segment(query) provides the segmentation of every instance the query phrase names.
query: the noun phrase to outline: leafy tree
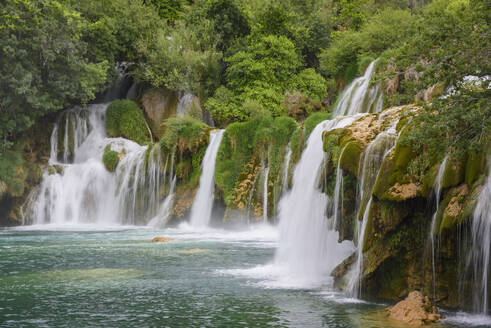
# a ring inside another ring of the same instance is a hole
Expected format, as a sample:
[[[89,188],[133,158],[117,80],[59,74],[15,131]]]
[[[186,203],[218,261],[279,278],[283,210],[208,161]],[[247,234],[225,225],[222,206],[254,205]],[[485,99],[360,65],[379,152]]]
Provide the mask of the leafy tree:
[[[133,74],[138,80],[150,82],[155,87],[160,87],[164,86],[170,89],[190,91],[198,95],[202,90],[202,86],[206,90],[214,90],[214,84],[218,79],[220,53],[215,50],[213,45],[197,38],[196,34],[188,27],[181,23],[177,24],[177,28],[173,29],[161,29],[156,31],[154,35],[146,39],[140,39],[137,44],[137,51],[140,57],[139,59],[142,64],[135,68]]]
[[[86,43],[82,41],[83,31],[83,20],[78,12],[73,10],[60,1],[24,1],[7,1],[0,11],[0,74],[2,78],[0,82],[0,129],[4,147],[8,146],[13,134],[31,126],[38,117],[63,108],[76,100],[86,104],[105,84],[109,67],[106,60],[92,61],[87,58]]]
[[[270,35],[262,37],[256,42],[252,42],[248,47],[246,51],[241,51],[226,59],[230,65],[226,73],[227,81],[230,88],[237,90],[244,90],[247,88],[254,88],[255,83],[258,81],[283,89],[287,89],[292,78],[301,64],[300,59],[296,52],[293,44],[290,40],[283,36],[276,36]]]
[[[157,9],[159,16],[169,22],[174,22],[180,18],[183,12],[183,5],[182,0],[149,0]]]
[[[205,8],[207,18],[213,21],[214,32],[218,35],[219,41],[217,45],[217,48],[224,51],[228,49],[233,41],[239,38],[247,36],[250,32],[250,25],[247,17],[233,0],[209,0]]]

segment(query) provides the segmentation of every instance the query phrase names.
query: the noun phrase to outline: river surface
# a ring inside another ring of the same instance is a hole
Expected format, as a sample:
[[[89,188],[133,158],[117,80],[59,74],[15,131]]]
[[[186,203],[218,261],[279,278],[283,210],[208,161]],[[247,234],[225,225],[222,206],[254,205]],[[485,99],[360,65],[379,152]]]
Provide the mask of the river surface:
[[[56,226],[45,225],[0,230],[0,327],[276,327],[362,327],[366,328],[406,327],[385,319],[383,309],[387,304],[369,303],[347,298],[331,288],[328,279],[322,287],[307,288],[283,277],[271,266],[279,235],[275,228],[267,226],[252,227],[241,231],[207,230],[196,232],[187,227],[159,230],[128,227],[105,228],[97,226]],[[434,327],[487,327],[488,318],[451,313],[447,313],[448,320]],[[160,243],[149,242],[155,235],[172,238],[172,242]]]

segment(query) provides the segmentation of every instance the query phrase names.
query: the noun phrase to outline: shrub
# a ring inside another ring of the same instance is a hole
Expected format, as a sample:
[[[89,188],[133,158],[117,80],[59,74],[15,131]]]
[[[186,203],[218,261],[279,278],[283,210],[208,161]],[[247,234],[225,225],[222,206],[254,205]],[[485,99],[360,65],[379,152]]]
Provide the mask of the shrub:
[[[114,172],[119,162],[119,156],[118,152],[110,150],[110,147],[108,150],[107,148],[103,155],[103,162],[106,168],[109,172]]]
[[[161,147],[170,151],[176,145],[181,153],[186,150],[193,152],[197,150],[202,143],[206,143],[206,138],[207,134],[205,133],[208,126],[202,122],[195,119],[189,116],[182,117],[176,117],[167,119],[163,124],[165,128],[163,136],[160,141]]]
[[[106,112],[105,123],[107,135],[111,137],[123,137],[134,141],[140,144],[150,140],[150,137],[143,113],[139,108],[136,103],[128,100],[116,100],[109,105]]]

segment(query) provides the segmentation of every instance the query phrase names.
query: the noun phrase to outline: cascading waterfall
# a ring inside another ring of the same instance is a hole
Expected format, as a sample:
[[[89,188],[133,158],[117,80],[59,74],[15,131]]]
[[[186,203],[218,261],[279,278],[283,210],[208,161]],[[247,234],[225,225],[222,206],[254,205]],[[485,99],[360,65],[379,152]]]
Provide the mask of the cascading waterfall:
[[[471,232],[471,248],[467,260],[467,270],[472,273],[474,282],[473,291],[473,308],[476,313],[480,313],[484,315],[488,315],[488,308],[489,304],[488,295],[488,285],[491,245],[491,156],[488,160],[489,169],[488,178],[479,196],[478,201],[473,216]]]
[[[283,196],[279,204],[279,217],[280,241],[275,257],[275,266],[291,278],[298,282],[302,281],[308,286],[321,284],[330,271],[346,257],[353,249],[345,243],[338,243],[338,232],[328,228],[325,212],[329,197],[319,189],[319,182],[324,156],[322,149],[322,135],[323,131],[344,127],[352,123],[362,115],[353,116],[336,118],[332,120],[325,121],[317,125],[310,135],[300,160],[294,170],[292,189]]]
[[[341,96],[334,110],[334,116],[351,115],[359,113],[377,113],[381,111],[383,107],[383,101],[382,94],[378,86],[370,87],[370,82],[376,61],[372,61],[368,66],[363,76],[357,78],[346,87]]]
[[[433,294],[433,298],[436,299],[436,280],[435,257],[436,248],[435,245],[435,229],[436,221],[438,214],[438,212],[440,201],[442,186],[441,188],[442,181],[446,167],[448,158],[447,154],[440,165],[435,181],[434,185],[435,199],[435,210],[432,219],[430,231],[431,252],[432,268],[432,276]]]
[[[202,170],[200,178],[199,187],[191,209],[191,221],[190,219],[191,226],[200,228],[207,227],[210,222],[214,196],[214,178],[216,159],[221,141],[223,136],[224,130],[215,130],[210,132],[210,141],[205,153],[202,164]]]
[[[171,213],[174,199],[174,195],[177,178],[174,172],[174,159],[175,155],[176,147],[174,147],[171,154],[171,163],[169,177],[169,190],[167,195],[159,206],[157,213],[147,224],[148,227],[157,228],[161,228],[165,226],[167,220]]]
[[[356,216],[357,220],[357,242],[356,261],[352,269],[349,274],[349,279],[347,287],[348,294],[353,297],[359,298],[361,293],[361,280],[363,264],[363,247],[364,239],[372,202],[372,191],[384,159],[392,151],[396,138],[396,133],[395,129],[392,125],[388,130],[381,133],[374,139],[366,149],[364,153],[363,164],[361,171],[361,177],[359,185],[359,208]],[[361,212],[363,215],[360,219]]]
[[[153,148],[148,159],[149,170],[145,168],[145,159],[148,146],[141,146],[132,141],[121,138],[106,138],[104,117],[107,104],[98,104],[83,108],[74,108],[63,113],[55,126],[51,138],[51,156],[49,162],[52,166],[44,172],[42,183],[36,191],[32,193],[26,205],[26,223],[41,224],[75,224],[90,223],[107,225],[122,224],[136,224],[143,223],[157,210],[158,198],[154,193],[160,189],[160,168],[161,158],[158,144]],[[121,158],[114,174],[107,171],[101,159],[107,146],[121,154]],[[59,135],[63,130],[65,135]]]

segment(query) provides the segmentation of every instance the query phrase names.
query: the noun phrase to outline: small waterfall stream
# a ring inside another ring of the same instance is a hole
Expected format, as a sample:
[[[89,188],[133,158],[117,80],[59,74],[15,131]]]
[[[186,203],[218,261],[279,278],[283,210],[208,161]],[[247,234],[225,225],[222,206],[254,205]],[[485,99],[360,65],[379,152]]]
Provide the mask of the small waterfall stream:
[[[263,222],[266,223],[267,223],[268,219],[268,190],[269,170],[269,166],[266,166],[264,169],[264,176],[263,195]]]
[[[345,88],[334,110],[334,116],[347,115],[351,115],[359,113],[377,113],[381,111],[383,107],[383,101],[382,92],[380,91],[378,86],[370,87],[370,81],[372,77],[376,60],[371,62],[367,68],[364,75],[355,79]]]
[[[349,275],[349,279],[347,287],[348,294],[353,297],[359,298],[361,293],[361,281],[363,266],[363,247],[364,239],[372,202],[372,191],[384,159],[390,153],[394,146],[396,138],[396,132],[393,126],[386,131],[380,133],[370,144],[366,149],[364,153],[363,164],[361,168],[361,176],[358,189],[360,194],[358,211],[356,216],[357,220],[357,240],[356,261]]]
[[[431,249],[432,271],[433,298],[436,299],[436,280],[435,257],[436,248],[435,245],[435,229],[436,221],[438,214],[442,188],[441,186],[448,159],[448,154],[447,154],[440,165],[435,181],[434,185],[435,199],[435,210],[432,218],[430,230],[430,235]]]
[[[223,136],[224,130],[215,130],[210,132],[210,141],[205,153],[202,164],[202,170],[200,178],[199,187],[191,209],[191,218],[190,220],[191,226],[199,228],[207,227],[210,222],[214,196],[214,188],[215,184],[214,179],[216,159],[220,144]]]
[[[479,196],[477,204],[474,212],[471,231],[471,248],[467,258],[467,270],[473,274],[473,279],[474,283],[473,290],[473,310],[477,313],[488,315],[488,308],[489,304],[488,295],[489,293],[488,286],[491,246],[491,164],[490,166],[487,180]],[[491,162],[491,156],[488,160],[488,166]]]
[[[333,216],[332,225],[331,225],[333,229],[337,229],[339,221],[342,220],[343,206],[343,199],[342,195],[343,191],[343,171],[341,167],[341,160],[343,156],[346,146],[342,150],[339,156],[336,172],[336,178],[334,191],[333,210],[334,214]]]
[[[286,154],[283,165],[282,187],[282,193],[285,193],[288,189],[288,183],[290,164],[292,152],[290,145],[291,144],[288,144],[286,150]]]

